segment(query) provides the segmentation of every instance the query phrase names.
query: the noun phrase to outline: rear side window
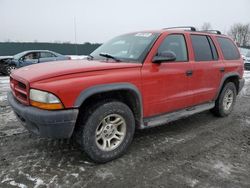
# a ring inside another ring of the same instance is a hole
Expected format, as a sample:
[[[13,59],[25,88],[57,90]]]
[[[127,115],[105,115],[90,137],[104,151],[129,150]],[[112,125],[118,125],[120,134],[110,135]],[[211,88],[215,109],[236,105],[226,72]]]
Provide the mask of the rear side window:
[[[207,36],[199,35],[191,35],[192,44],[195,56],[195,61],[210,61],[214,60],[212,51],[210,45],[214,43],[212,43],[210,44],[208,40]]]
[[[47,52],[41,52],[40,54],[40,58],[48,58],[55,57],[55,55],[51,53]]]
[[[222,37],[217,37],[217,39],[219,43],[221,49],[224,57],[227,60],[236,60],[240,58],[240,54],[239,53],[236,46],[235,45],[230,39]]]
[[[188,61],[188,57],[186,44],[184,36],[180,34],[172,34],[168,36],[167,36],[161,44],[159,48],[158,49],[158,53],[160,53],[166,51],[171,51],[175,53],[176,57],[176,61]]]

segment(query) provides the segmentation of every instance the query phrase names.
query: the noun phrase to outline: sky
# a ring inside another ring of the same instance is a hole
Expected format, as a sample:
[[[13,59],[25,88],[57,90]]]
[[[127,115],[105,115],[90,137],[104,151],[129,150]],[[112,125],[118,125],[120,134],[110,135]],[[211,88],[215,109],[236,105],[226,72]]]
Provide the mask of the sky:
[[[0,0],[0,41],[8,41],[31,42],[35,41],[44,42],[61,42],[82,43],[87,42],[98,43],[102,43],[118,35],[130,32],[145,30],[158,29],[174,26],[192,25],[199,28],[205,22],[211,23],[213,29],[218,29],[225,33],[229,30],[231,25],[239,22],[245,24],[250,22],[250,0]]]

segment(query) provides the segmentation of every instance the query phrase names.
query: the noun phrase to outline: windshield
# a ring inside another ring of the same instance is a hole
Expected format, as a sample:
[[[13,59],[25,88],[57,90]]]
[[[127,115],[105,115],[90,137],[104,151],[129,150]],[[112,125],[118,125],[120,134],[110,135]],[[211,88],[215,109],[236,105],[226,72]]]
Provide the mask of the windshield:
[[[153,33],[143,32],[141,33],[136,33],[119,36],[105,43],[98,48],[93,52],[89,55],[92,56],[94,60],[95,59],[100,60],[104,60],[108,58],[107,56],[105,57],[101,54],[108,54],[108,55],[120,60],[121,61],[138,62],[142,62],[144,59],[148,51],[156,39],[159,34]]]
[[[13,59],[18,60],[24,55],[26,54],[26,52],[23,52],[19,53],[13,56]]]

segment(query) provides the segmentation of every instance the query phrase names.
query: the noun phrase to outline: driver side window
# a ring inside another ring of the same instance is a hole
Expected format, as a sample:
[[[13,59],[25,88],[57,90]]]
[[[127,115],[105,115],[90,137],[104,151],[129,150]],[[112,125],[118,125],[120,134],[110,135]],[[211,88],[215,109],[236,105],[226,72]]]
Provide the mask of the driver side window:
[[[25,60],[37,60],[38,58],[38,53],[34,52],[26,54],[23,58]]]
[[[158,49],[158,54],[162,53],[166,51],[170,51],[173,52],[176,56],[176,60],[174,61],[180,61],[180,62],[184,61],[188,61],[188,57],[186,44],[184,36],[180,34],[171,34],[173,35],[168,35],[161,44],[159,48]]]

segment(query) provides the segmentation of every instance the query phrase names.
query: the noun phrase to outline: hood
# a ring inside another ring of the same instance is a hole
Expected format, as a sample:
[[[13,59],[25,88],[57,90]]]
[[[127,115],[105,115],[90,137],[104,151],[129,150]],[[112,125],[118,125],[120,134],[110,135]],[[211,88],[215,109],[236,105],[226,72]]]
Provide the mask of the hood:
[[[18,77],[25,80],[29,82],[32,82],[50,78],[60,76],[71,74],[81,73],[93,71],[116,69],[141,67],[142,65],[138,63],[133,63],[111,62],[90,61],[86,60],[70,60],[68,61],[58,61],[43,63],[27,66],[16,70],[12,72],[11,76],[16,77]]]
[[[2,60],[13,59],[13,56],[0,56],[0,60]]]

